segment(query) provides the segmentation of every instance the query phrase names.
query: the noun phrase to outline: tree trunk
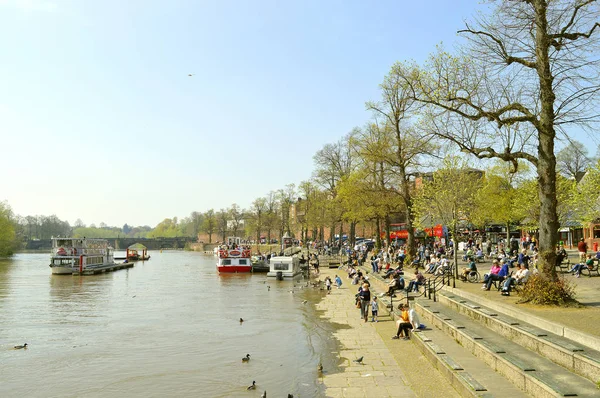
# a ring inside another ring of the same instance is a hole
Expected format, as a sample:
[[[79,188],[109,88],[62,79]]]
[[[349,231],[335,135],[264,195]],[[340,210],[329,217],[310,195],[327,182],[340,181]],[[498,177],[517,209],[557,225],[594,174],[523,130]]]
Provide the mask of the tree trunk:
[[[555,268],[556,252],[559,225],[557,211],[556,186],[556,158],[554,152],[555,131],[554,126],[555,113],[554,108],[555,97],[553,85],[553,77],[549,59],[551,40],[548,36],[547,7],[547,0],[535,0],[534,4],[536,15],[536,62],[540,88],[540,115],[538,125],[538,134],[539,138],[537,170],[538,176],[538,190],[540,203],[539,248],[539,256],[543,273],[553,280],[558,279]]]
[[[333,245],[335,242],[335,228],[336,222],[332,223],[330,230],[330,238],[329,236],[330,245]]]
[[[212,233],[209,233],[209,244],[212,243]]]
[[[355,244],[355,237],[356,223],[355,221],[351,221],[350,226],[349,237],[350,246],[353,248]]]
[[[390,219],[388,215],[386,215],[385,220],[385,225],[386,237],[385,241],[387,242],[387,245],[389,245],[391,237],[390,236],[391,234]]]
[[[380,217],[376,218],[376,248],[379,249],[382,247],[381,240],[381,230]]]
[[[453,238],[452,236],[453,242],[453,252],[454,270],[455,278],[458,278],[458,244],[457,233],[458,235],[457,226],[457,220],[454,220],[453,230],[452,232]]]

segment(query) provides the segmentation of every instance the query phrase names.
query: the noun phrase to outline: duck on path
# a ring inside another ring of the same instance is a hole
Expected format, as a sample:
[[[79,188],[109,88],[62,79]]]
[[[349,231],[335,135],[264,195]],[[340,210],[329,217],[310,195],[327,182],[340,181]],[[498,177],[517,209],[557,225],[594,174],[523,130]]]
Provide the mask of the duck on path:
[[[250,358],[250,354],[247,354],[245,358],[244,356],[242,359],[242,362],[249,362]]]
[[[247,389],[248,390],[255,390],[256,388],[256,382],[254,381],[253,380],[252,385],[248,386]]]
[[[22,344],[24,345],[20,345],[14,346],[14,349],[26,349],[28,345],[27,343]]]

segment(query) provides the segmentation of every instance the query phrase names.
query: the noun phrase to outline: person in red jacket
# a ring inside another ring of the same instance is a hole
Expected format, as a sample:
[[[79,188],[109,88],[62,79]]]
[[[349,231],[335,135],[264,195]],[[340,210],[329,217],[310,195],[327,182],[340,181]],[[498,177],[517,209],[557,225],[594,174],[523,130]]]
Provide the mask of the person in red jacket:
[[[581,238],[578,244],[578,250],[580,258],[580,262],[585,262],[587,253],[587,245],[583,238]]]

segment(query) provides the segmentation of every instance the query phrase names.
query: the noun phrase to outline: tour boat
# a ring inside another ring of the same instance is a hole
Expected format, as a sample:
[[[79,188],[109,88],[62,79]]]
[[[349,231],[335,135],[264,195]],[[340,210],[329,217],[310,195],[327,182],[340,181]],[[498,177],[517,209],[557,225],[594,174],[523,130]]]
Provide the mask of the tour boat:
[[[251,250],[239,246],[233,249],[223,248],[219,249],[218,254],[217,268],[219,273],[244,273],[252,271],[251,256]]]
[[[268,273],[267,272],[267,277],[277,277],[277,279],[292,278],[301,273],[299,262],[299,258],[296,256],[278,256],[270,258],[270,269]]]
[[[118,265],[114,260],[113,254],[113,250],[105,239],[56,238],[52,237],[52,244],[51,259],[50,266],[53,274],[72,274],[76,273],[83,274],[89,272],[94,273],[110,269]]]

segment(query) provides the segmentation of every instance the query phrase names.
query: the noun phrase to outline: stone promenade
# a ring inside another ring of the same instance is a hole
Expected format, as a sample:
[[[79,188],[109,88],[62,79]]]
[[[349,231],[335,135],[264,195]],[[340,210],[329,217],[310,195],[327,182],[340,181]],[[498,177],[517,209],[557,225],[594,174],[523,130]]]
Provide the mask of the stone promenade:
[[[380,304],[380,318],[378,323],[364,322],[360,317],[360,310],[352,305],[358,287],[351,284],[344,271],[335,269],[322,269],[319,279],[323,280],[328,275],[333,279],[337,272],[342,278],[344,283],[341,289],[332,288],[331,294],[327,295],[317,305],[317,309],[323,311],[322,317],[339,327],[332,337],[338,340],[341,346],[340,352],[330,354],[339,356],[341,361],[341,372],[332,372],[324,369],[322,381],[326,388],[326,396],[331,397],[400,397],[434,396],[459,397],[456,392],[418,351],[411,341],[391,340],[391,336],[395,333],[395,324],[389,317],[385,309]],[[362,366],[352,361],[364,355]]]

